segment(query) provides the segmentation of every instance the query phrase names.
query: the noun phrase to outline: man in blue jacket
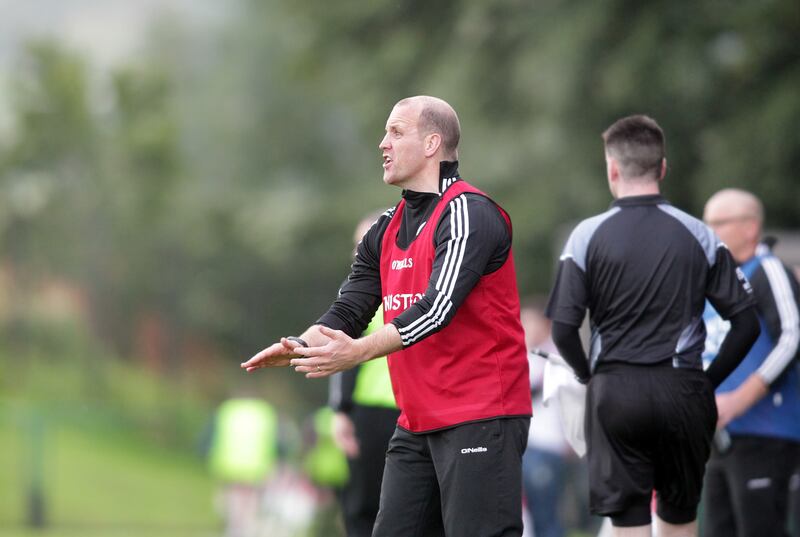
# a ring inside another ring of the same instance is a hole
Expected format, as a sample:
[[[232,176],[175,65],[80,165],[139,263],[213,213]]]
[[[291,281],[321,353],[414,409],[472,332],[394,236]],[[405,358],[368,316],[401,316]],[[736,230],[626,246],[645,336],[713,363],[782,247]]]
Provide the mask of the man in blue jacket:
[[[718,414],[718,439],[707,469],[705,489],[705,514],[704,535],[709,536],[786,536],[790,476],[800,460],[800,379],[796,360],[800,338],[800,316],[798,312],[798,283],[793,274],[761,241],[763,210],[761,202],[751,193],[736,189],[725,189],[713,195],[705,206],[704,219],[728,247],[735,260],[751,284],[761,327],[761,334],[743,361],[715,392]],[[704,359],[708,364],[716,357],[718,344],[730,328],[709,304],[704,315],[708,333]]]

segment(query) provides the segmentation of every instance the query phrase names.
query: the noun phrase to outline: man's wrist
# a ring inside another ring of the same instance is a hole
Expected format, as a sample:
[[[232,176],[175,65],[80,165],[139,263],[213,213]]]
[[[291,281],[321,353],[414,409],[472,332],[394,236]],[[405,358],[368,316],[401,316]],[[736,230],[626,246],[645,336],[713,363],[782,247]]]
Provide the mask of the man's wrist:
[[[591,379],[591,376],[582,377],[577,375],[575,375],[575,380],[576,378],[577,382],[583,385],[588,385]]]
[[[361,337],[353,340],[354,345],[356,349],[357,360],[359,365],[369,360],[373,357],[371,353],[371,348],[368,342],[368,337]]]
[[[294,336],[290,336],[285,338],[288,340],[297,343],[303,347],[304,347],[308,348],[309,346],[307,342],[303,339],[299,337]]]

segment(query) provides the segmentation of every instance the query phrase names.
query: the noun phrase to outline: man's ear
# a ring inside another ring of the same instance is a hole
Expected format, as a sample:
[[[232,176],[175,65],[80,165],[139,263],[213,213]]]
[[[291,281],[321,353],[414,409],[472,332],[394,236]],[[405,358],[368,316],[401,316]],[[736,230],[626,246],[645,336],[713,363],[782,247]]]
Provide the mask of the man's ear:
[[[432,133],[425,136],[424,146],[425,156],[428,157],[435,155],[441,146],[442,140],[441,135],[437,133]]]
[[[663,158],[661,162],[661,166],[660,173],[658,179],[660,181],[664,179],[666,175],[667,169],[667,159]]]
[[[617,160],[613,157],[607,154],[606,158],[607,166],[607,177],[610,182],[615,182],[619,179],[620,173],[619,166]]]

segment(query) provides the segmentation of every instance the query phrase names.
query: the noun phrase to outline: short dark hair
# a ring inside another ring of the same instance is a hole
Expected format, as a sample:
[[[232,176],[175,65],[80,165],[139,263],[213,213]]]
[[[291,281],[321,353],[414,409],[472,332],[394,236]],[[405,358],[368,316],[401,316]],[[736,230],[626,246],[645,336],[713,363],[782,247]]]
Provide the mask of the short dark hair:
[[[624,178],[632,178],[652,175],[654,179],[660,179],[662,162],[666,155],[666,145],[663,131],[656,121],[645,115],[633,115],[621,119],[612,124],[602,135],[604,141],[606,153],[617,160],[621,168],[620,172]]]

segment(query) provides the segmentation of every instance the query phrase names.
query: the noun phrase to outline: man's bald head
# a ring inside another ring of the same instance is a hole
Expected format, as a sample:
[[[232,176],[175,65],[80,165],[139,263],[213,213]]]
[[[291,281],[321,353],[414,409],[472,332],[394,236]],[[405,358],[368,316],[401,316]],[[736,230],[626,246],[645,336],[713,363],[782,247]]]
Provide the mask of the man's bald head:
[[[728,188],[717,192],[707,201],[704,211],[704,219],[708,222],[713,224],[718,221],[726,219],[753,219],[760,224],[763,223],[764,215],[763,203],[753,194],[745,190],[733,188]]]
[[[704,220],[728,247],[735,260],[740,263],[747,261],[754,255],[761,236],[761,229],[764,217],[764,212],[762,203],[756,196],[749,192],[739,189],[730,188],[722,190],[714,194],[706,203],[703,216]]]
[[[437,133],[441,136],[442,142],[443,156],[449,160],[458,160],[458,146],[460,139],[460,125],[458,117],[454,109],[444,100],[430,96],[421,95],[403,99],[397,103],[395,107],[406,106],[414,106],[419,112],[418,129],[421,136]]]

